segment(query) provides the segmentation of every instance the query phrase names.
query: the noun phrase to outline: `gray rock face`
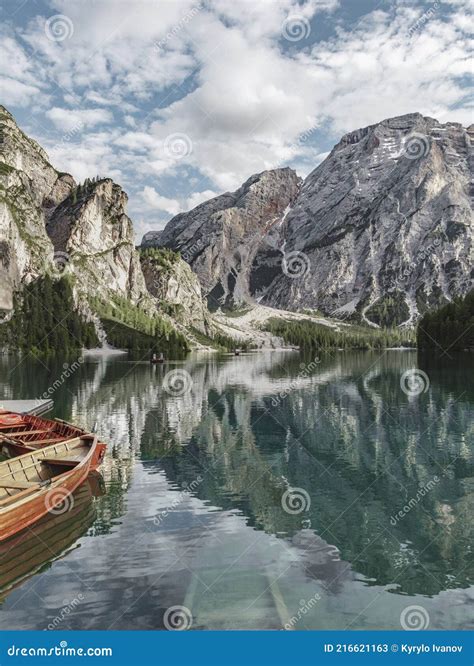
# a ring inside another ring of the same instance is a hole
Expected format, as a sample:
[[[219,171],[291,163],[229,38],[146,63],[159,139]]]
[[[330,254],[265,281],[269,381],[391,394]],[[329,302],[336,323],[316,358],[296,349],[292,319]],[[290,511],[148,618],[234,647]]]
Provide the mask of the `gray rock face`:
[[[53,248],[46,232],[43,211],[44,200],[53,201],[57,198],[57,184],[61,177],[49,164],[46,154],[36,142],[29,140],[17,126],[12,116],[4,107],[0,106],[0,312],[9,313],[13,306],[13,293],[22,281],[28,282],[40,275],[53,260]]]
[[[375,323],[413,323],[421,312],[472,288],[474,232],[471,206],[473,157],[471,143],[472,130],[455,123],[442,124],[418,113],[387,120],[344,136],[325,161],[307,177],[295,203],[285,219],[280,249],[288,266],[266,284],[258,284],[266,304],[290,309],[317,308],[327,314],[344,317],[356,311],[363,320]],[[272,255],[258,257],[253,269],[272,264]]]
[[[474,130],[455,123],[442,124],[419,114],[410,114],[348,133],[335,147],[328,157],[301,183],[293,171],[286,169],[265,172],[251,178],[235,193],[222,195],[172,219],[158,239],[158,243],[179,250],[197,274],[206,294],[218,302],[254,300],[273,307],[295,310],[310,308],[338,317],[349,317],[376,324],[412,324],[424,310],[468,291],[473,285],[473,225],[471,204],[474,193],[472,178],[473,156],[471,142]]]
[[[152,294],[148,291],[138,252],[135,247],[133,225],[126,213],[127,194],[110,179],[88,181],[78,186],[69,174],[59,173],[52,167],[44,150],[22,132],[9,112],[0,106],[0,321],[10,316],[13,306],[13,293],[25,284],[46,273],[71,275],[76,305],[84,317],[99,323],[90,306],[91,297],[97,297],[106,302],[117,297],[136,306],[149,315],[161,314],[172,324],[169,311],[175,309],[184,325],[192,325],[205,332],[208,314],[202,303],[200,284],[186,263],[181,260],[168,274],[153,272],[148,265],[146,277]]]
[[[182,258],[189,263],[199,279],[208,298],[209,308],[214,309],[221,304],[228,304],[246,301],[249,297],[248,279],[251,265],[258,247],[269,233],[271,228],[279,224],[289,206],[295,201],[301,182],[295,172],[288,168],[265,172],[252,176],[236,192],[224,194],[201,204],[188,213],[179,214],[170,221],[159,237],[157,245],[166,246],[181,253]]]
[[[157,305],[160,310],[164,310],[178,322],[186,327],[193,327],[205,334],[209,334],[211,327],[209,313],[204,305],[200,282],[187,263],[176,255],[174,261],[158,260],[144,251],[141,256],[141,266],[148,291],[157,301]]]
[[[144,234],[141,243],[141,248],[153,247],[157,247],[160,243],[160,239],[163,231],[151,231]]]
[[[49,214],[47,229],[49,236],[54,244],[55,256],[60,263],[63,257],[67,269],[81,274],[82,280],[80,288],[88,293],[105,296],[112,292],[137,304],[148,296],[140,264],[139,257],[134,245],[134,235],[132,222],[125,212],[128,197],[122,189],[110,179],[103,179],[96,182],[91,182],[73,190],[71,194]]]
[[[106,297],[115,294],[149,309],[152,305],[141,270],[138,253],[135,249],[132,223],[125,211],[128,196],[108,178],[79,188],[70,174],[58,173],[51,165],[45,152],[36,142],[25,135],[17,125],[13,117],[4,107],[0,107],[0,310],[7,313],[12,310],[14,290],[47,272],[66,271],[74,275],[74,290],[78,300],[85,301],[89,295]]]

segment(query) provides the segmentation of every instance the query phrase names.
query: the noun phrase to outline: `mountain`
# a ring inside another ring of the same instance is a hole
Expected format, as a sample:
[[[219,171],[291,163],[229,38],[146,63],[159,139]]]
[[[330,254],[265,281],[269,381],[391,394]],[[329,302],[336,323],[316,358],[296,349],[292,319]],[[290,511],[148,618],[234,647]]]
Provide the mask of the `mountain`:
[[[120,186],[108,178],[87,179],[83,184],[76,183],[71,175],[59,172],[51,165],[45,151],[19,128],[11,114],[0,105],[0,318],[8,323],[14,315],[15,302],[28,306],[28,299],[23,297],[28,286],[50,277],[67,279],[72,291],[75,307],[85,321],[94,323],[100,340],[105,336],[99,320],[106,316],[127,326],[147,334],[165,334],[167,340],[174,321],[169,314],[167,294],[172,288],[167,281],[176,279],[171,272],[161,270],[159,283],[161,291],[158,295],[148,288],[143,271],[140,253],[135,247],[133,224],[126,212],[127,196]],[[179,258],[174,270],[187,275],[178,292],[173,292],[173,305],[178,306],[189,303],[200,291],[200,284],[185,262]],[[196,308],[193,314],[193,326],[205,330],[204,309]],[[16,334],[20,326],[32,310],[23,308],[22,316],[14,321]],[[5,338],[2,332],[0,341],[5,347]],[[10,331],[10,344],[15,343],[14,337]],[[35,288],[35,297],[43,291]],[[31,289],[28,297],[34,298]]]
[[[301,181],[293,170],[284,168],[264,172],[251,177],[235,192],[223,194],[199,205],[190,212],[176,215],[158,236],[146,235],[145,245],[165,246],[180,252],[182,258],[188,262],[200,280],[210,309],[215,309],[221,304],[231,304],[248,300],[250,296],[248,278],[256,248],[261,246],[263,239],[270,237],[273,229],[281,223],[285,213],[294,202],[300,189]]]
[[[172,219],[158,237],[148,236],[147,245],[165,246],[179,251],[198,276],[205,294],[214,306],[256,302],[289,310],[317,309],[324,314],[378,325],[413,324],[425,310],[437,306],[469,291],[473,282],[473,244],[472,198],[474,194],[472,141],[474,125],[466,129],[456,122],[444,123],[416,113],[390,119],[345,135],[321,164],[302,182],[291,169],[278,169],[253,176],[235,192],[222,195]]]

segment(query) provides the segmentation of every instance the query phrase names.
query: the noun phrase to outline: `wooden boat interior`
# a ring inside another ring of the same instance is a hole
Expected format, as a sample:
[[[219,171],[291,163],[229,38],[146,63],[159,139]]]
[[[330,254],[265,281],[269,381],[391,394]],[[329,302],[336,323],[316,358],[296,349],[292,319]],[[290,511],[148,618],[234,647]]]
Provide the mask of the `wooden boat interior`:
[[[46,420],[32,415],[3,415],[3,420],[0,412],[0,441],[9,438],[21,444],[25,444],[33,448],[38,448],[68,439],[80,436],[84,431],[65,422],[57,420],[53,421]]]
[[[20,498],[44,486],[50,485],[55,478],[77,466],[88,454],[95,439],[94,435],[88,435],[59,443],[0,463],[0,510],[12,501]]]

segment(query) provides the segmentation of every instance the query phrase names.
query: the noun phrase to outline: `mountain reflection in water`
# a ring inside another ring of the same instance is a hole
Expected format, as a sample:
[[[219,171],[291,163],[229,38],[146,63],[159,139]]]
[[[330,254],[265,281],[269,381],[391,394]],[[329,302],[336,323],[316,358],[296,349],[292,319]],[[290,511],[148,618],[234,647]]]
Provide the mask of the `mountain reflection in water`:
[[[430,628],[451,629],[472,627],[474,594],[472,557],[474,390],[472,354],[444,360],[418,357],[415,352],[387,351],[383,353],[338,353],[311,360],[296,353],[264,353],[235,356],[194,356],[185,361],[156,366],[119,357],[89,359],[67,381],[55,399],[55,415],[90,427],[97,421],[100,436],[110,443],[103,471],[108,492],[94,501],[93,524],[77,535],[76,547],[0,595],[0,628],[45,628],[60,612],[67,599],[83,598],[60,624],[63,629],[162,629],[165,609],[180,604],[191,610],[194,628],[283,628],[304,607],[294,629],[400,628],[400,614],[407,605],[422,605],[430,615]],[[0,398],[40,396],[61,373],[62,362],[50,362],[50,369],[30,361],[0,358]],[[422,368],[431,380],[427,391],[412,397],[400,390],[401,373],[416,366]],[[170,396],[162,388],[164,374],[179,367],[192,376],[192,389],[183,396]],[[300,488],[304,511],[285,511],[284,492]]]

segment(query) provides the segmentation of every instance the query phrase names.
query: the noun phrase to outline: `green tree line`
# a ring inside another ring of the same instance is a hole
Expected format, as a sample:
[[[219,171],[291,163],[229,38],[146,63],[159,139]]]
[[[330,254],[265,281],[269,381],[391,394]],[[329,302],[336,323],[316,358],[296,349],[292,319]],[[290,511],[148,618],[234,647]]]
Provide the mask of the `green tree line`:
[[[299,347],[304,350],[313,351],[319,349],[376,349],[401,346],[414,347],[415,343],[415,332],[408,329],[380,329],[351,326],[346,329],[342,328],[338,330],[306,319],[297,321],[272,318],[267,321],[263,329],[283,338],[286,343]]]
[[[474,349],[474,290],[472,290],[464,297],[459,297],[438,309],[424,314],[417,327],[417,344],[420,349],[430,349],[437,350],[441,348],[446,350],[450,349],[455,350]]]
[[[65,276],[56,281],[47,275],[24,287],[14,298],[14,313],[9,322],[0,325],[0,344],[14,350],[30,352],[39,354],[70,353],[86,348],[94,347],[99,344],[93,323],[84,321],[76,311],[70,282]]]

